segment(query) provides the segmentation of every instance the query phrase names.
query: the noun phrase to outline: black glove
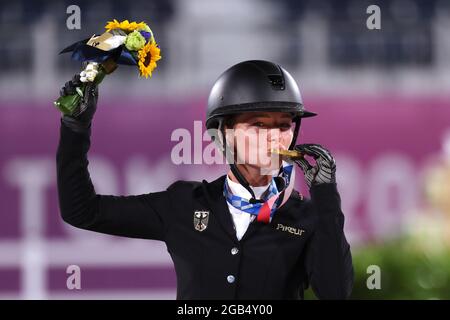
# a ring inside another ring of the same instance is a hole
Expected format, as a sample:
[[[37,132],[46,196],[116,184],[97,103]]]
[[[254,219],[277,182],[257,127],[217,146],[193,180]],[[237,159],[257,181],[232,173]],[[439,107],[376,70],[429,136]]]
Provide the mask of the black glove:
[[[299,160],[295,160],[302,170],[309,188],[314,185],[325,183],[336,183],[336,164],[335,160],[329,151],[321,146],[317,144],[302,144],[300,145],[296,145],[294,149],[306,155],[314,157],[316,164],[315,166],[312,166],[304,157]]]
[[[64,124],[74,131],[79,132],[90,132],[91,122],[96,111],[97,106],[98,94],[98,86],[91,82],[87,82],[84,95],[81,99],[80,104],[71,116],[67,115],[62,115],[62,120]],[[83,84],[80,80],[80,75],[76,74],[71,80],[65,83],[64,87],[61,88],[60,93],[61,96],[71,95],[76,94],[76,87],[79,87]]]

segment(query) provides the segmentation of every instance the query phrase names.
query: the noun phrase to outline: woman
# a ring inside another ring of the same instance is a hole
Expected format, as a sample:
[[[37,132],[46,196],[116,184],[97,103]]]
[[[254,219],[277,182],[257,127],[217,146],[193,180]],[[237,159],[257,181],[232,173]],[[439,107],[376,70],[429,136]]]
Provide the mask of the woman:
[[[60,211],[65,222],[80,228],[120,236],[164,241],[173,260],[177,276],[177,299],[303,299],[303,291],[310,284],[319,299],[343,299],[349,297],[354,279],[350,249],[343,231],[344,218],[335,181],[335,161],[327,150],[316,144],[295,145],[301,119],[316,115],[304,110],[298,86],[290,74],[278,65],[267,61],[244,61],[230,68],[221,75],[214,85],[209,96],[206,126],[230,164],[230,172],[211,182],[176,181],[164,191],[133,196],[97,195],[89,177],[87,154],[90,144],[90,128],[97,101],[97,88],[92,86],[87,90],[79,111],[75,117],[62,116],[61,133],[57,156],[57,170]],[[316,164],[312,165],[304,158],[295,161],[303,171],[312,199],[306,199],[293,189],[295,171],[291,162],[271,157],[271,149],[294,149],[315,158]],[[73,93],[79,79],[74,77],[61,91],[62,95]]]

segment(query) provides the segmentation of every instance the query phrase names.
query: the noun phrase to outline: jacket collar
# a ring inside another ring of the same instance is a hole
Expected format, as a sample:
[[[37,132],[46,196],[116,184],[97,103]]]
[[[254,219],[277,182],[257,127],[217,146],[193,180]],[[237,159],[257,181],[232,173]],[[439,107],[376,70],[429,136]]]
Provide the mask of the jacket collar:
[[[224,175],[209,183],[205,180],[202,181],[202,186],[204,193],[205,197],[212,212],[217,218],[225,232],[233,239],[231,240],[237,241],[233,223],[228,207],[226,200],[223,194],[223,188],[226,177],[226,175]]]
[[[217,218],[225,232],[230,236],[233,241],[238,241],[229,209],[225,198],[223,194],[223,189],[226,175],[223,175],[211,182],[202,181],[202,187],[205,198],[213,214],[217,216]],[[290,207],[297,201],[303,198],[294,190],[288,200],[275,214],[271,223],[275,222],[284,214],[286,214]],[[246,239],[257,231],[269,225],[255,221],[251,222],[241,241]]]

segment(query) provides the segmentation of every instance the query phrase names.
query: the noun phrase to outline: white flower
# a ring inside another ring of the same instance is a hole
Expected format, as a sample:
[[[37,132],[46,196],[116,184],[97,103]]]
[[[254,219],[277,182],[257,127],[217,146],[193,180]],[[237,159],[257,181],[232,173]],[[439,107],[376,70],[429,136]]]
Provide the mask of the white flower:
[[[92,62],[88,63],[88,64],[85,69],[86,71],[93,70],[98,70],[98,63],[96,62]]]
[[[94,81],[96,76],[98,72],[98,63],[96,62],[90,62],[83,71],[80,72],[80,81],[83,82],[90,82]]]
[[[97,74],[97,71],[93,70],[88,70],[90,71],[86,71],[86,77],[90,83],[91,82],[94,81],[95,78]]]

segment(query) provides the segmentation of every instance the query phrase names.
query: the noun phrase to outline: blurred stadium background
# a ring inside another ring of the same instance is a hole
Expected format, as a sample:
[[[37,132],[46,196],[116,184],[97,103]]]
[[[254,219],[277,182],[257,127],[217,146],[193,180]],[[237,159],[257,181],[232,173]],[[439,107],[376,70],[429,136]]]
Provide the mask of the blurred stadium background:
[[[243,60],[262,59],[277,61],[293,74],[301,87],[305,104],[320,115],[303,123],[299,141],[320,143],[332,150],[337,160],[338,184],[346,217],[346,231],[353,250],[356,278],[353,299],[450,299],[450,22],[450,2],[443,0],[326,0],[322,1],[278,0],[238,0],[90,1],[0,1],[0,299],[62,299],[85,298],[175,299],[176,277],[165,245],[159,242],[118,238],[75,229],[64,224],[59,216],[55,174],[55,154],[58,141],[60,112],[52,106],[60,88],[81,66],[67,55],[57,55],[61,49],[74,42],[102,32],[104,24],[113,18],[148,22],[161,48],[162,57],[151,79],[139,79],[135,68],[122,66],[101,84],[99,108],[94,122],[89,171],[99,194],[136,194],[162,190],[177,179],[211,180],[225,172],[225,167],[197,164],[177,166],[170,161],[171,148],[178,142],[170,140],[173,130],[184,127],[193,133],[195,120],[203,121],[208,92],[215,79],[228,67]],[[381,30],[368,30],[366,9],[371,3],[381,7]],[[74,3],[81,8],[81,30],[68,30],[66,8]],[[68,290],[66,267],[77,264],[81,269],[81,290]],[[374,265],[381,269],[381,289],[368,290],[368,267]],[[307,194],[304,185],[299,183],[299,188]]]

